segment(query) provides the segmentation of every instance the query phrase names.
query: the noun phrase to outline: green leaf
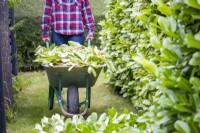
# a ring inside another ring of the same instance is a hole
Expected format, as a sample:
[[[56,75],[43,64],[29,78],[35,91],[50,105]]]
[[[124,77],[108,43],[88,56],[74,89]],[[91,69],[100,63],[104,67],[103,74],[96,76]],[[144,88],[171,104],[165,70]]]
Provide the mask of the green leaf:
[[[195,38],[194,36],[190,34],[186,34],[184,43],[189,47],[191,48],[195,48],[200,50],[200,41],[196,39]]]
[[[200,93],[200,78],[196,77],[191,77],[189,82],[199,90]]]
[[[153,46],[158,49],[162,48],[162,46],[161,42],[158,37],[154,35],[155,36],[151,36],[150,41]]]
[[[68,123],[66,127],[66,133],[72,133],[72,123]]]
[[[175,57],[171,50],[164,48],[162,48],[161,51],[161,55],[164,59],[169,61],[170,62],[176,62],[177,59],[176,56]]]
[[[189,82],[187,79],[181,76],[182,77],[180,77],[176,80],[177,82],[177,86],[181,89],[182,89],[187,92],[193,92],[193,91]]]
[[[147,112],[143,115],[142,115],[137,118],[137,122],[141,123],[146,122],[150,122],[150,118],[156,117],[154,116],[156,115],[152,112]]]
[[[84,129],[80,132],[83,133],[93,133],[93,131],[91,131],[91,129],[87,127],[83,128]]]
[[[198,34],[194,34],[196,35],[194,36],[196,40],[199,40],[200,42],[200,32],[196,33]]]
[[[167,89],[165,91],[166,94],[173,103],[176,103],[176,96],[173,90]]]
[[[92,73],[94,76],[95,78],[97,75],[96,70],[92,67],[91,66]]]
[[[159,16],[161,17],[158,18],[158,22],[161,27],[163,31],[167,31],[168,33],[170,24],[169,21],[167,19],[167,18]]]
[[[161,111],[160,110],[157,114],[158,117],[163,117],[167,116],[170,117],[176,113],[176,112],[165,110]]]
[[[184,0],[184,2],[188,5],[192,7],[200,10],[200,4],[197,3],[196,0]]]
[[[186,107],[183,105],[179,104],[175,104],[174,107],[174,109],[179,110],[177,111],[188,113],[192,113],[191,109],[189,108],[191,107]]]
[[[112,109],[108,109],[108,113],[109,117],[114,118],[117,114],[117,110],[113,108]]]
[[[158,10],[163,14],[167,16],[171,15],[170,14],[170,9],[167,5],[163,4],[158,6]]]
[[[200,121],[200,112],[196,114],[195,114],[193,119],[194,121],[199,123]]]
[[[199,5],[200,5],[200,0],[196,0]]]
[[[104,113],[102,114],[101,114],[97,122],[99,124],[103,123],[105,120],[107,116],[107,115],[108,114]]]
[[[136,17],[139,19],[139,20],[145,23],[148,21],[148,17],[144,14],[141,15]]]
[[[131,127],[126,128],[122,129],[118,132],[116,133],[141,133],[139,129]]]
[[[145,69],[149,72],[153,74],[157,77],[158,77],[159,73],[158,69],[156,65],[156,64],[141,57],[137,56],[133,56],[132,59],[143,66],[144,68]]]
[[[170,31],[172,32],[176,32],[177,28],[177,24],[175,19],[173,17],[169,17],[169,19],[168,19],[170,23]]]
[[[170,37],[179,38],[179,37],[176,33],[172,32],[176,29],[176,21],[171,17],[165,17],[167,18],[160,16],[158,18],[158,24],[161,26],[159,28],[161,29],[163,33],[164,33]]]
[[[180,120],[177,120],[174,125],[177,131],[178,131],[182,133],[190,133],[190,129],[189,125],[185,122]]]
[[[195,108],[197,112],[200,112],[200,98],[198,94],[193,94],[192,97],[194,102]]]
[[[189,62],[190,65],[195,66],[200,66],[200,60],[199,62],[200,58],[200,52],[195,52]]]
[[[162,117],[161,118],[161,119],[155,121],[156,124],[159,125],[164,124],[171,120],[170,117],[166,116]]]
[[[161,97],[158,102],[162,107],[171,108],[172,108],[172,107],[174,103],[169,99],[165,97]]]
[[[162,0],[151,0],[154,4],[159,5],[163,5],[164,4]]]
[[[90,118],[92,122],[96,122],[97,121],[97,117],[98,117],[96,112],[93,112],[90,116]]]
[[[129,114],[129,111],[126,107],[123,112],[125,114]]]

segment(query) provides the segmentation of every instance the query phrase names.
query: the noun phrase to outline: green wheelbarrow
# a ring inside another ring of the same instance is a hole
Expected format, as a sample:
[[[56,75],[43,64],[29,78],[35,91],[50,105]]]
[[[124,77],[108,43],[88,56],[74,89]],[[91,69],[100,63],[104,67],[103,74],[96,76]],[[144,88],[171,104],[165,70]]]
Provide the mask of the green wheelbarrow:
[[[96,69],[96,74],[97,74],[94,78],[94,75],[87,72],[88,68],[87,66],[85,67],[75,67],[69,71],[69,67],[63,66],[44,66],[46,71],[49,83],[48,107],[50,111],[51,110],[53,109],[54,101],[54,95],[56,94],[57,101],[60,106],[62,112],[64,116],[67,116],[71,117],[74,115],[84,115],[90,107],[91,88],[95,83],[103,67],[103,66]],[[78,88],[86,88],[86,97],[84,101],[83,102],[79,102],[79,95]],[[67,87],[67,102],[64,102],[62,98],[62,89],[64,88]],[[84,106],[84,110],[80,113],[80,108],[83,104]],[[46,44],[48,48],[48,43],[46,43]],[[90,42],[88,42],[89,46]],[[67,107],[67,109],[64,108]]]

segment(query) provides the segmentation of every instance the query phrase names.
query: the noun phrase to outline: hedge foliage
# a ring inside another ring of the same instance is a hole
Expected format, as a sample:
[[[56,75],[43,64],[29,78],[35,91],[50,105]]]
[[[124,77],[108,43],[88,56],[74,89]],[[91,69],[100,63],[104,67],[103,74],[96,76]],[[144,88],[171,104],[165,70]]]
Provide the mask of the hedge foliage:
[[[20,25],[21,26],[16,26],[16,34],[17,52],[17,60],[18,70],[21,71],[28,71],[39,70],[43,68],[38,64],[33,62],[34,58],[35,60],[34,51],[38,45],[46,45],[42,42],[41,33],[41,25],[40,27],[41,21],[41,17],[36,17],[30,16],[32,17],[16,17],[16,23]],[[96,24],[95,22],[96,28],[95,37],[93,41],[92,42],[93,45],[100,46],[100,42],[98,39],[98,33],[101,29],[101,28],[98,24],[99,21],[105,18],[103,17],[105,16],[95,16],[95,18]]]
[[[167,133],[171,132],[192,133],[198,133],[200,128],[200,94],[200,37],[200,2],[197,0],[170,0],[172,1],[163,0],[107,0],[107,4],[108,10],[106,14],[106,19],[100,23],[102,27],[101,36],[100,38],[103,46],[106,47],[110,57],[115,64],[117,70],[113,72],[108,70],[108,75],[110,78],[110,84],[114,86],[125,97],[131,98],[133,103],[141,112],[137,121],[141,127],[139,127],[141,131],[148,132],[158,132]]]
[[[128,97],[132,100],[135,107],[139,110],[144,110],[142,111],[155,108],[153,103],[157,103],[158,99],[162,92],[159,91],[156,76],[158,72],[152,72],[155,68],[153,62],[157,62],[160,53],[161,52],[153,47],[150,42],[153,37],[155,38],[154,32],[156,32],[156,28],[155,30],[150,23],[156,21],[154,14],[158,12],[155,6],[150,3],[152,2],[144,1],[124,1],[120,0],[119,3],[113,0],[108,2],[108,10],[106,14],[106,20],[99,22],[103,29],[100,33],[101,37],[100,38],[103,47],[106,47],[108,55],[113,61],[116,67],[117,68],[115,72],[107,70],[108,75],[110,78],[110,84],[124,96],[122,97]],[[137,61],[143,61],[143,65],[147,66],[144,70],[142,64],[135,62]],[[143,11],[144,13],[140,12]]]

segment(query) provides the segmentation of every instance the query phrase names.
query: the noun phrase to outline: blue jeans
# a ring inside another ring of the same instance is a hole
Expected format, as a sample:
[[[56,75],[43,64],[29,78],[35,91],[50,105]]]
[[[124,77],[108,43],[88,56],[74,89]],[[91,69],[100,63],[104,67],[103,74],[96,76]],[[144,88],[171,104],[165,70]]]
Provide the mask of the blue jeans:
[[[58,46],[62,44],[68,44],[68,41],[71,41],[78,42],[83,45],[84,43],[85,37],[84,33],[77,35],[64,35],[56,33],[54,30],[52,30],[51,35],[51,39],[52,43],[54,43]]]

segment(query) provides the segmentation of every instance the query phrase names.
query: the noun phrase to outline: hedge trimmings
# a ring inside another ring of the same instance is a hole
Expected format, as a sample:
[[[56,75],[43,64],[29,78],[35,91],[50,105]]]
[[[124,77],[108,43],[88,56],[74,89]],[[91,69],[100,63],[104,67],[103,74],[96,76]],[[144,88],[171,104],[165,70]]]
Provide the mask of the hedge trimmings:
[[[49,49],[41,46],[38,46],[36,50],[35,51],[36,58],[33,62],[37,62],[45,66],[52,66],[56,65],[69,67],[69,71],[74,67],[83,67],[88,66],[88,72],[91,73],[94,69],[95,68],[101,67],[106,65],[108,66],[110,64],[105,55],[103,49],[102,51],[100,50],[96,47],[90,46],[86,47],[75,42],[71,41],[68,41],[69,45],[67,45],[63,44],[59,46],[55,46],[55,44],[52,44]]]

